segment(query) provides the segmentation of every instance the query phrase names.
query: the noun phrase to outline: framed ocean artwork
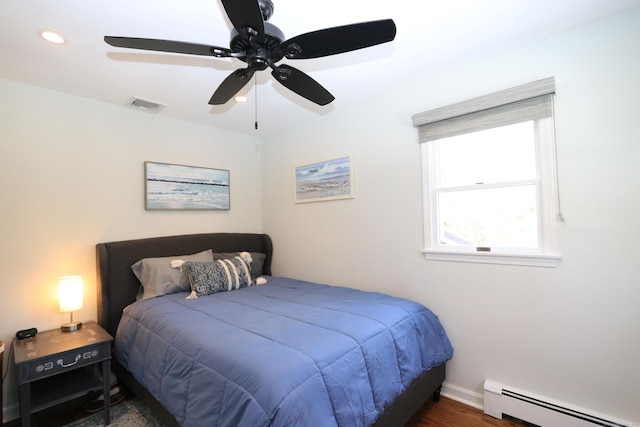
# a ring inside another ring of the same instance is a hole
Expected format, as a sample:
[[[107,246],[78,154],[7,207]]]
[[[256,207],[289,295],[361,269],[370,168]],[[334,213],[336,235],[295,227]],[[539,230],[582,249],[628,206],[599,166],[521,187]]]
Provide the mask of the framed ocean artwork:
[[[354,182],[353,155],[349,154],[344,156],[307,164],[296,166],[294,172],[295,187],[294,192],[294,199],[295,203],[313,202],[319,201],[354,198]]]
[[[230,210],[230,175],[229,170],[151,162],[144,162],[145,174],[145,210]]]

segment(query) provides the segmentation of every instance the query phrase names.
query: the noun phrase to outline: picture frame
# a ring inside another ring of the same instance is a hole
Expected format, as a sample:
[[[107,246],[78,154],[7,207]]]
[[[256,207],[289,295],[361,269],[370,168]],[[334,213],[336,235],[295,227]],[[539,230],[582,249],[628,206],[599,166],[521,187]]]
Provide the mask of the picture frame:
[[[145,185],[145,210],[230,210],[230,170],[145,161],[144,165]]]
[[[343,199],[354,198],[354,178],[353,157],[352,153],[347,155],[300,165],[294,168],[294,203],[302,203]]]

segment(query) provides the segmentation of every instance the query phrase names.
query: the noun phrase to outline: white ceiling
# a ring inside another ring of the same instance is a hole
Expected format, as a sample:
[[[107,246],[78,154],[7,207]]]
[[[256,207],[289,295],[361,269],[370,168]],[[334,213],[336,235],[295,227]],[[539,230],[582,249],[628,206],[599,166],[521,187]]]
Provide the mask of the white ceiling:
[[[250,100],[242,105],[231,101],[223,106],[209,106],[208,101],[219,84],[235,69],[246,65],[237,59],[194,56],[116,48],[103,42],[104,35],[166,39],[228,47],[231,25],[219,0],[1,0],[0,5],[0,77],[124,106],[132,96],[136,96],[168,105],[159,114],[254,136],[264,136],[313,118],[336,113],[340,109],[364,100],[376,92],[390,90],[394,83],[420,74],[427,78],[429,70],[506,51],[640,6],[640,0],[324,0],[274,0],[275,11],[269,22],[277,26],[288,38],[314,30],[360,22],[390,18],[396,22],[397,34],[393,42],[349,53],[310,60],[282,60],[307,73],[331,92],[337,99],[325,107],[317,106],[274,82],[269,70],[257,73],[257,87],[251,82],[242,91]],[[66,38],[67,43],[59,46],[45,42],[38,36],[42,29],[56,30]],[[253,129],[257,105],[259,130]]]

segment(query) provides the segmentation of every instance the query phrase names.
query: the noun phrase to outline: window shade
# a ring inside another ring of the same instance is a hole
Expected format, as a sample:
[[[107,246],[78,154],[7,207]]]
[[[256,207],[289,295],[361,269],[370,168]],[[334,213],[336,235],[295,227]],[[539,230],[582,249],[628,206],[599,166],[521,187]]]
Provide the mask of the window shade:
[[[423,143],[434,140],[511,124],[553,116],[553,95],[555,91],[555,84],[554,77],[548,78],[458,103],[417,114],[412,117],[414,127],[419,127],[419,142]]]

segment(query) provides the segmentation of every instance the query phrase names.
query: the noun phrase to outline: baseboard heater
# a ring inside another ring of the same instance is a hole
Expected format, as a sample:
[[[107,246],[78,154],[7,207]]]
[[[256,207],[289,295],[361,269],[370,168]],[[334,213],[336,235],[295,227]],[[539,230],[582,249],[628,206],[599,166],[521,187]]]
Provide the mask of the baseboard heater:
[[[638,427],[639,425],[590,411],[540,396],[487,380],[484,384],[484,412],[488,415],[500,419],[507,415],[541,427],[592,427],[596,426],[615,427]]]

